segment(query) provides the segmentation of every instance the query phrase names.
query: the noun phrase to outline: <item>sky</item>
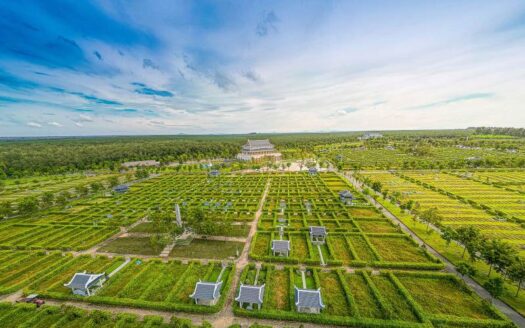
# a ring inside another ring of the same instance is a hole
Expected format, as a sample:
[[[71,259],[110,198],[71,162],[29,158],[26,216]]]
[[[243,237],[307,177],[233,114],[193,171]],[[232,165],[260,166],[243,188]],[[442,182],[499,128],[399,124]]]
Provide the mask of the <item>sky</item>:
[[[326,1],[175,1],[94,1],[19,0],[0,2],[0,136],[35,136],[228,133],[463,128],[474,126],[525,126],[525,1],[460,1]]]

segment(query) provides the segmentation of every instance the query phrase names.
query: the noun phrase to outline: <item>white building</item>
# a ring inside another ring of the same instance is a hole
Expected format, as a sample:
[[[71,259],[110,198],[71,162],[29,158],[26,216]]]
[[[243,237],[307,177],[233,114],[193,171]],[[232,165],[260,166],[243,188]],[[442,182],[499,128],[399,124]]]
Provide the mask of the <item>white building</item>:
[[[237,159],[245,161],[258,160],[266,158],[276,160],[276,161],[281,159],[281,155],[270,142],[267,138],[263,140],[248,140],[246,144],[242,148],[241,153],[237,154]]]
[[[365,140],[372,139],[381,138],[384,136],[380,133],[376,132],[366,132],[360,137],[358,138],[361,140]]]

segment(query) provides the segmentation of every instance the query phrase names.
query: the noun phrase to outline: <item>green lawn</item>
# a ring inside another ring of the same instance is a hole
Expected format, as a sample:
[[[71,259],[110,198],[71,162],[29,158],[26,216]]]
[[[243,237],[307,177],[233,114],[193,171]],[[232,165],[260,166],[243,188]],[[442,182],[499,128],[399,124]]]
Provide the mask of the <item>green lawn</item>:
[[[189,246],[175,246],[169,255],[173,257],[192,258],[223,259],[226,259],[232,257],[237,257],[237,253],[243,252],[244,243],[240,242],[222,241],[199,239],[194,239]]]
[[[155,250],[151,245],[149,237],[123,237],[110,242],[106,245],[99,249],[99,251],[104,252],[123,254],[153,255],[159,255],[162,250]]]

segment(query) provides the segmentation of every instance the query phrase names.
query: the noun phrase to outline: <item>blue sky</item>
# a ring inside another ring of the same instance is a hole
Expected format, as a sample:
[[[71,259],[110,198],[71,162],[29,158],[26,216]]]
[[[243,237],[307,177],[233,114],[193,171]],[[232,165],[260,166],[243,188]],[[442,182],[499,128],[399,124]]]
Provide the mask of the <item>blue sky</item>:
[[[34,1],[2,1],[0,8],[0,136],[39,136],[62,135],[218,133],[453,128],[488,125],[524,127],[525,120],[525,1],[330,1]]]

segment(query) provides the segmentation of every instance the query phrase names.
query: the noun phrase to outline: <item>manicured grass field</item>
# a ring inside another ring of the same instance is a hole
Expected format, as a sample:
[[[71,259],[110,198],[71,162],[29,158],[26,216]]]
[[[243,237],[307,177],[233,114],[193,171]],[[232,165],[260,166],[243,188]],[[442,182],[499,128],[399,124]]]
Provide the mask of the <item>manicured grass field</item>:
[[[149,237],[122,237],[114,240],[110,242],[97,250],[103,252],[122,254],[152,255],[159,255],[162,250],[157,250],[152,247]]]
[[[198,258],[219,259],[236,258],[242,251],[245,244],[241,242],[225,241],[198,239],[194,239],[188,246],[175,246],[170,254],[171,257],[190,258]]]

